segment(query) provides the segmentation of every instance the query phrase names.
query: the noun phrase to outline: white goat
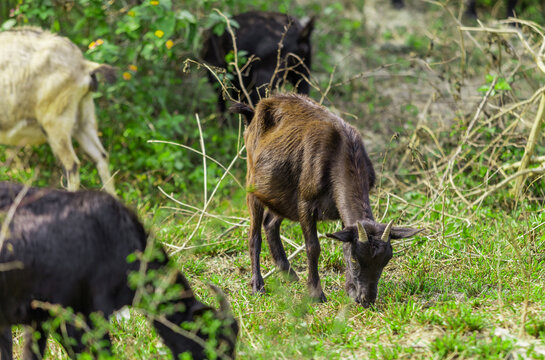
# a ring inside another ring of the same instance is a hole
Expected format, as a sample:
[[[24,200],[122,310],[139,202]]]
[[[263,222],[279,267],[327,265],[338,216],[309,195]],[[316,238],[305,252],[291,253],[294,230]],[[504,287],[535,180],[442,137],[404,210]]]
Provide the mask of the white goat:
[[[17,146],[42,144],[47,141],[55,155],[61,163],[67,178],[67,186],[69,190],[76,190],[79,186],[79,162],[72,145],[72,135],[76,138],[82,148],[95,162],[105,189],[115,195],[115,189],[108,167],[108,155],[98,137],[92,93],[97,87],[96,73],[102,73],[109,82],[115,81],[115,70],[110,66],[85,60],[80,49],[68,39],[35,27],[22,27],[0,33],[0,144]]]

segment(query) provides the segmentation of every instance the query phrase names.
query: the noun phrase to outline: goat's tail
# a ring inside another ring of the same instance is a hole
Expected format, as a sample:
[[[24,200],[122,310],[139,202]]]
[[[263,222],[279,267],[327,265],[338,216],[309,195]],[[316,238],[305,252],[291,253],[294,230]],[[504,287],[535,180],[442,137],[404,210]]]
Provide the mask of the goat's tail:
[[[90,75],[92,79],[91,86],[91,91],[96,91],[97,87],[96,74],[100,73],[108,83],[112,84],[117,79],[116,72],[116,68],[106,64],[101,64],[85,60],[85,71]]]
[[[254,117],[255,111],[253,108],[248,105],[243,103],[237,102],[232,105],[229,110],[232,113],[236,113],[244,115],[245,119],[245,125],[248,126],[251,122],[252,118]]]

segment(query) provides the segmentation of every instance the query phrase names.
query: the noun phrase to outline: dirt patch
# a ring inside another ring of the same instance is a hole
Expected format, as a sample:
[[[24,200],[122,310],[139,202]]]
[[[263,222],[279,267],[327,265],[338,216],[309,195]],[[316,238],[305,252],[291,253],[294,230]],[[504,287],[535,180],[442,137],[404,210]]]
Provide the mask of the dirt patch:
[[[367,37],[372,39],[367,47],[354,47],[348,57],[354,65],[343,67],[340,78],[353,76],[361,70],[373,72],[355,81],[353,100],[342,104],[337,103],[333,105],[357,116],[358,119],[345,118],[356,123],[361,129],[367,146],[372,153],[383,153],[386,145],[396,133],[406,138],[410,136],[418,124],[428,127],[436,134],[447,130],[461,118],[472,117],[483,95],[476,90],[484,83],[484,75],[468,76],[458,79],[452,74],[459,69],[453,69],[460,61],[459,49],[452,45],[458,37],[456,22],[440,7],[422,2],[409,2],[404,9],[394,9],[388,1],[369,0],[365,2],[363,16]],[[373,104],[358,101],[357,94],[366,91],[373,91]],[[346,10],[345,15],[359,21],[362,14]],[[338,54],[340,64],[346,65],[350,62]],[[431,26],[438,17],[442,25]],[[426,43],[429,48],[423,49],[421,43]],[[358,64],[364,64],[365,68],[358,68]],[[386,66],[374,71],[377,67]]]

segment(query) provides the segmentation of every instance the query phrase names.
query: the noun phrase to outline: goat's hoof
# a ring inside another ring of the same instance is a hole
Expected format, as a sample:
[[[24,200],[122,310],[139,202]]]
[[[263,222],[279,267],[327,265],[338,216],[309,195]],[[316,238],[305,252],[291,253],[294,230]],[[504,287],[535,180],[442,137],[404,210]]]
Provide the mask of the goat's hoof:
[[[327,302],[327,299],[324,293],[322,292],[321,294],[317,295],[311,295],[311,298],[313,302],[318,303],[323,303]]]
[[[297,274],[293,269],[289,269],[289,270],[283,272],[286,279],[291,282],[298,282],[299,280],[299,278]]]
[[[266,292],[264,286],[263,286],[259,288],[252,287],[252,295],[264,295]]]
[[[252,289],[252,294],[254,295],[261,294],[265,294],[264,282],[261,278],[261,281],[256,280],[252,279],[251,283]]]

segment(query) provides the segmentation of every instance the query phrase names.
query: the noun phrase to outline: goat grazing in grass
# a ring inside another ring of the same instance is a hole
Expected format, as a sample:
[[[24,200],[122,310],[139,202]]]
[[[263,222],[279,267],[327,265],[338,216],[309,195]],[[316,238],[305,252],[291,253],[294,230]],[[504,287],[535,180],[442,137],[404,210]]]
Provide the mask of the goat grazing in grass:
[[[79,162],[72,145],[72,136],[76,138],[82,148],[96,164],[98,172],[106,190],[111,193],[115,193],[114,185],[108,167],[108,155],[99,140],[92,92],[97,88],[96,74],[101,72],[110,83],[115,79],[115,70],[110,66],[85,60],[80,50],[68,39],[38,28],[24,27],[6,31],[0,33],[0,110],[0,144],[20,146],[25,145],[35,145],[48,142],[54,154],[61,163],[67,178],[68,190],[76,190],[79,186]]]
[[[308,284],[310,295],[318,301],[326,301],[318,273],[320,246],[317,235],[316,222],[320,220],[342,220],[345,229],[327,236],[344,242],[343,252],[346,264],[346,290],[355,301],[366,306],[375,301],[379,279],[384,268],[393,255],[390,240],[414,236],[419,230],[395,227],[375,222],[369,202],[369,191],[375,181],[375,173],[361,138],[356,129],[308,97],[296,94],[279,95],[260,100],[255,111],[243,104],[236,104],[230,109],[246,117],[247,126],[244,135],[247,152],[247,203],[251,218],[249,244],[252,268],[251,284],[254,293],[264,291],[264,281],[260,271],[261,225],[264,228],[272,256],[278,268],[297,280],[297,275],[290,266],[280,239],[279,230],[283,217],[300,223],[305,240],[309,271]]]
[[[147,235],[136,215],[107,193],[96,191],[71,192],[60,190],[28,188],[12,183],[0,183],[0,214],[3,224],[0,239],[0,360],[12,359],[12,347],[11,326],[18,324],[30,325],[34,331],[40,333],[38,339],[31,335],[27,336],[23,359],[41,359],[46,345],[47,331],[42,324],[53,317],[48,310],[40,305],[45,303],[70,308],[84,317],[87,327],[94,329],[89,314],[99,312],[107,318],[116,310],[133,303],[139,306],[138,298],[157,303],[154,326],[177,360],[180,353],[188,352],[196,359],[206,359],[213,350],[219,358],[233,358],[238,328],[226,300],[220,295],[221,312],[202,303],[196,298],[183,274],[175,270],[163,251],[155,248],[157,255],[148,262],[140,261],[127,262],[129,255],[146,250]],[[67,322],[66,331],[72,342],[64,337],[61,342],[73,358],[88,347],[82,339],[83,330]],[[197,327],[190,331],[180,327],[188,323],[201,321],[206,323],[206,319],[219,319],[222,323],[212,325],[218,331]],[[128,282],[129,272],[138,272],[143,275],[138,297]],[[107,334],[101,342],[103,352],[110,353],[110,341]],[[164,284],[162,290],[167,299],[157,297],[163,292],[154,290],[158,284]],[[211,312],[211,316],[204,316],[206,312]]]

